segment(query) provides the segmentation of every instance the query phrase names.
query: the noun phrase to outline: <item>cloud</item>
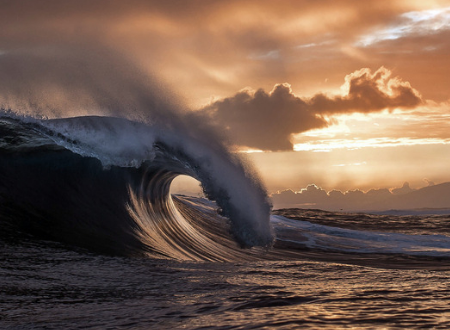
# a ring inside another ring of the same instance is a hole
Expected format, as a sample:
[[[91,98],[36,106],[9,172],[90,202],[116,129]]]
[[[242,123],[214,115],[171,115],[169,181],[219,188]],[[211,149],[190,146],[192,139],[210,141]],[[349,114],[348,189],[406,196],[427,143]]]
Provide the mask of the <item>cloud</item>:
[[[450,28],[450,7],[445,7],[443,8],[439,8],[407,12],[400,15],[396,20],[383,29],[374,31],[370,34],[362,36],[357,43],[361,46],[365,47],[372,44],[387,40],[395,40],[413,35],[420,36],[428,36],[432,34],[436,34],[442,31]]]
[[[428,185],[429,186],[433,186],[436,184],[434,182],[426,178],[424,180]]]
[[[246,90],[238,93],[232,97],[217,101],[202,110],[215,122],[226,127],[234,141],[241,145],[266,150],[292,150],[292,144],[289,139],[290,134],[316,128],[324,127],[328,124],[325,119],[318,116],[310,110],[306,102],[293,94],[288,84],[277,84],[269,94],[261,89],[254,92]]]
[[[0,108],[10,109],[15,113],[49,118],[68,117],[86,115],[105,115],[121,117],[151,123],[160,128],[184,133],[202,140],[217,150],[223,148],[222,134],[187,108],[175,92],[156,75],[143,69],[139,62],[123,46],[120,42],[111,43],[112,31],[127,29],[133,17],[138,20],[141,9],[149,18],[153,9],[157,14],[159,7],[145,1],[134,1],[137,7],[114,0],[110,2],[102,0],[95,2],[85,0],[73,1],[36,0],[32,1],[10,2],[1,9],[6,18],[0,21],[0,44],[2,48],[0,58]],[[142,41],[143,36],[137,38]]]
[[[298,192],[290,190],[281,191],[271,195],[272,200],[274,204],[274,208],[298,207],[309,208],[318,208],[326,210],[343,210],[348,211],[363,210],[416,209],[429,207],[434,208],[448,207],[450,200],[448,193],[450,189],[450,183],[442,183],[437,185],[431,184],[426,187],[415,189],[410,188],[409,184],[406,181],[401,188],[387,189],[372,189],[366,192],[359,190],[354,190],[343,192],[337,190],[333,190],[327,193],[325,190],[313,184]]]
[[[353,0],[316,2],[295,0],[271,1],[266,0],[189,2],[176,0],[168,2],[152,0],[109,0],[87,1],[26,0],[22,1],[7,1],[2,7],[3,18],[0,22],[0,59],[4,70],[0,72],[3,83],[0,96],[4,99],[14,93],[31,95],[39,101],[50,98],[41,91],[44,84],[52,83],[59,106],[75,101],[88,113],[93,100],[103,108],[117,107],[121,102],[106,102],[105,91],[86,96],[89,85],[79,85],[73,78],[85,73],[92,78],[101,68],[110,77],[119,72],[111,82],[122,80],[133,83],[133,76],[138,77],[134,86],[141,88],[141,80],[135,72],[150,74],[157,83],[149,84],[156,90],[160,82],[166,83],[191,106],[202,107],[212,98],[226,98],[243,113],[227,109],[227,104],[217,104],[208,115],[218,124],[227,127],[235,143],[265,150],[292,150],[291,134],[331,125],[329,118],[338,113],[360,112],[365,113],[386,109],[413,107],[421,98],[410,85],[391,76],[390,70],[382,69],[373,72],[364,68],[346,77],[346,95],[332,96],[327,94],[342,82],[342,77],[356,68],[387,66],[396,68],[396,73],[412,83],[427,99],[431,95],[448,99],[450,67],[448,63],[450,31],[442,28],[433,34],[415,33],[416,28],[394,40],[388,39],[362,47],[354,46],[361,37],[411,19],[404,15],[426,9],[430,5],[418,2],[392,1],[381,6],[378,1],[361,2]],[[132,108],[140,107],[131,91],[123,91],[118,82],[109,95],[126,102]],[[27,88],[16,89],[7,82],[19,79],[6,74],[14,55],[16,65],[23,74],[21,79]],[[317,95],[313,98],[298,97],[285,85],[271,87],[277,82],[287,81],[307,95]],[[235,92],[243,86],[262,87],[258,92]],[[268,99],[275,108],[263,109],[255,101]],[[53,67],[62,69],[60,77],[49,77]],[[71,91],[70,95],[61,91],[66,85]],[[75,62],[71,54],[81,54]],[[43,51],[52,53],[44,59]],[[363,56],[349,56],[356,51]],[[152,98],[160,95],[161,87]],[[442,131],[447,130],[441,120]],[[105,51],[99,53],[100,45]],[[177,97],[172,94],[165,99]],[[26,58],[28,62],[18,63]]]
[[[276,81],[287,81],[311,95],[325,79],[329,78],[328,86],[339,84],[342,76],[358,67],[387,65],[394,68],[417,87],[428,97],[427,92],[448,97],[449,84],[447,77],[448,35],[424,37],[423,44],[413,40],[410,55],[392,56],[390,52],[405,50],[397,44],[376,43],[378,49],[354,46],[361,37],[386,28],[399,20],[406,19],[401,15],[429,8],[429,4],[424,2],[396,0],[381,4],[375,0],[360,1],[354,0],[330,1],[284,0],[280,1],[258,0],[201,1],[113,0],[64,0],[25,0],[21,1],[1,1],[2,19],[0,23],[0,40],[1,50],[22,49],[26,47],[45,47],[71,43],[75,46],[94,40],[106,44],[138,62],[142,70],[149,70],[161,77],[196,105],[205,104],[211,95],[222,97],[230,95],[243,86],[263,87],[268,92]],[[433,5],[437,7],[445,5],[445,1],[436,0]],[[404,37],[388,41],[399,42],[408,38]],[[424,47],[429,50],[425,54],[417,50]],[[435,62],[439,52],[439,65]],[[356,57],[351,54],[363,54]]]
[[[248,90],[241,91],[233,96],[215,102],[200,110],[211,118],[217,125],[226,127],[236,144],[264,150],[292,150],[291,135],[314,129],[326,127],[333,122],[329,117],[337,114],[358,112],[367,113],[388,109],[390,110],[400,108],[411,109],[422,103],[420,94],[407,83],[396,77],[392,77],[391,71],[383,67],[373,73],[367,68],[356,71],[346,76],[344,85],[345,95],[329,96],[322,93],[317,94],[310,98],[302,98],[294,94],[289,84],[277,84],[269,94],[261,88],[255,92]]]
[[[395,188],[391,190],[392,194],[395,195],[399,195],[406,194],[415,190],[411,188],[408,182],[405,182],[401,188]]]
[[[308,105],[316,112],[322,114],[331,114],[357,112],[366,113],[387,109],[404,108],[413,108],[422,102],[420,94],[407,82],[402,81],[399,77],[392,77],[392,72],[386,68],[382,67],[373,73],[367,68],[355,71],[345,77],[345,83],[343,87],[347,90],[344,96],[329,97],[323,94],[318,94],[311,98]]]

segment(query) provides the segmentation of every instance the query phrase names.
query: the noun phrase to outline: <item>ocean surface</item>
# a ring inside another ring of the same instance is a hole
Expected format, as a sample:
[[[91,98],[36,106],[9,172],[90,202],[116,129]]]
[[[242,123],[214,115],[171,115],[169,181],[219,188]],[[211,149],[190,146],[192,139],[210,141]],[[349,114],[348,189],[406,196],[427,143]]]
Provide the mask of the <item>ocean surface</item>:
[[[213,141],[118,118],[94,117],[48,120],[21,117],[2,112],[0,125],[0,329],[354,329],[450,329],[450,215],[398,215],[352,214],[299,209],[270,210],[270,202],[261,183],[244,162]],[[188,175],[200,181],[207,199],[170,194],[170,184],[177,175]]]

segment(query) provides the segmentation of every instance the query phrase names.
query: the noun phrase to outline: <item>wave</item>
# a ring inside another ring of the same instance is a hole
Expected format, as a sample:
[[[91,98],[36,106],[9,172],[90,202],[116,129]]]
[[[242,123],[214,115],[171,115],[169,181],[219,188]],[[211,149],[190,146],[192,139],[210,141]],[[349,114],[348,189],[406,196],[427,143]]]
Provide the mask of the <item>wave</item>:
[[[367,254],[398,254],[411,256],[447,258],[450,254],[450,237],[443,235],[415,235],[340,228],[271,214],[270,203],[263,186],[243,160],[218,144],[175,130],[114,117],[78,117],[62,119],[42,120],[3,112],[0,117],[0,239],[18,242],[29,235],[43,239],[56,241],[105,254],[186,260],[208,260],[215,261],[304,258],[306,250],[321,251],[322,256],[334,253]],[[170,184],[178,175],[187,175],[199,181],[207,199],[170,194]],[[343,215],[332,217],[337,224]]]
[[[4,228],[12,228],[41,237],[88,248],[98,252],[125,255],[137,255],[141,254],[180,259],[203,260],[229,260],[234,256],[246,254],[240,248],[269,247],[274,242],[270,222],[270,203],[264,189],[242,160],[222,148],[211,148],[209,143],[178,132],[120,118],[106,117],[78,117],[63,119],[42,120],[18,117],[5,112],[0,118],[0,201],[2,205],[1,220]],[[199,180],[206,196],[217,203],[217,209],[199,214],[191,204],[181,198],[171,198],[170,183],[179,175],[187,175]],[[206,232],[204,222],[215,220],[221,229],[213,228],[226,238],[219,244],[213,240],[221,235]],[[220,215],[215,211],[220,208]]]
[[[450,257],[450,237],[441,234],[414,235],[399,233],[355,230],[324,225],[309,222],[290,219],[277,215],[273,215],[271,220],[278,233],[277,240],[281,242],[290,243],[292,247],[295,245],[300,245],[304,248],[315,249],[331,252],[339,252],[365,254],[399,254],[413,256],[442,257]]]

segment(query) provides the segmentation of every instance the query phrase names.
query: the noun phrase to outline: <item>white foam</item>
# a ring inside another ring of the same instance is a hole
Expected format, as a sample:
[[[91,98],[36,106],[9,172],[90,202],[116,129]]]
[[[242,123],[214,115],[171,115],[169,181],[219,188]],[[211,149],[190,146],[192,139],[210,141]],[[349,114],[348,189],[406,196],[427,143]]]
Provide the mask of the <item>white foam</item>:
[[[221,142],[202,134],[193,136],[185,131],[172,130],[167,127],[134,122],[122,118],[102,117],[79,117],[59,120],[41,121],[42,125],[64,136],[55,135],[51,136],[55,143],[83,156],[95,157],[100,160],[105,168],[114,165],[125,167],[138,167],[145,161],[154,161],[158,142],[164,144],[175,151],[179,150],[182,154],[165,155],[178,163],[178,173],[190,175],[201,182],[203,188],[207,190],[221,207],[229,211],[230,219],[233,224],[233,232],[243,246],[269,246],[273,241],[273,235],[269,221],[270,208],[267,196],[261,184],[248,166],[238,156],[231,154]]]
[[[272,215],[271,222],[276,229],[289,229],[289,238],[277,237],[277,239],[299,243],[304,245],[309,248],[322,249],[341,252],[402,254],[422,256],[450,256],[450,237],[443,235],[412,235],[393,233],[387,233],[363,231],[339,228],[316,224],[306,221],[293,220],[280,216]],[[299,240],[295,241],[295,233],[297,232]]]

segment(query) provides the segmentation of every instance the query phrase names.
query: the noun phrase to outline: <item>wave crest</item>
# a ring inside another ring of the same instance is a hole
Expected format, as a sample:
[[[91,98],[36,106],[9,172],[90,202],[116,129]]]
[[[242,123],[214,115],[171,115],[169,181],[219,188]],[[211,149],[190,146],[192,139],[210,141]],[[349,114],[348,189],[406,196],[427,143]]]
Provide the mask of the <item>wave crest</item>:
[[[37,230],[54,238],[92,248],[103,244],[102,249],[116,251],[122,249],[125,253],[130,245],[165,257],[184,259],[226,260],[236,254],[232,248],[224,248],[202,231],[204,227],[196,226],[195,217],[189,217],[189,213],[195,213],[194,206],[181,199],[174,201],[170,195],[170,184],[177,175],[187,175],[199,180],[207,198],[214,200],[229,220],[231,233],[241,247],[270,246],[274,240],[270,224],[270,204],[264,188],[240,158],[228,152],[226,148],[185,134],[119,118],[105,117],[80,117],[63,119],[43,120],[14,118],[4,114],[0,119],[2,131],[1,140],[2,176],[24,177],[29,182],[4,180],[4,191],[14,188],[15,195],[4,195],[12,209],[19,209],[18,203],[25,202],[36,216],[32,228],[41,227],[35,222],[50,215],[53,220]],[[64,236],[64,231],[79,231],[79,237],[85,237],[85,241],[76,242]],[[102,230],[100,237],[108,237],[101,243],[90,244],[88,237],[94,238]],[[210,221],[218,215],[199,217]],[[65,229],[58,233],[52,226]],[[60,212],[63,204],[68,214]],[[6,162],[13,162],[15,166],[5,166]],[[32,198],[41,194],[38,202]],[[52,180],[60,183],[49,185]],[[27,137],[20,140],[17,136]]]

